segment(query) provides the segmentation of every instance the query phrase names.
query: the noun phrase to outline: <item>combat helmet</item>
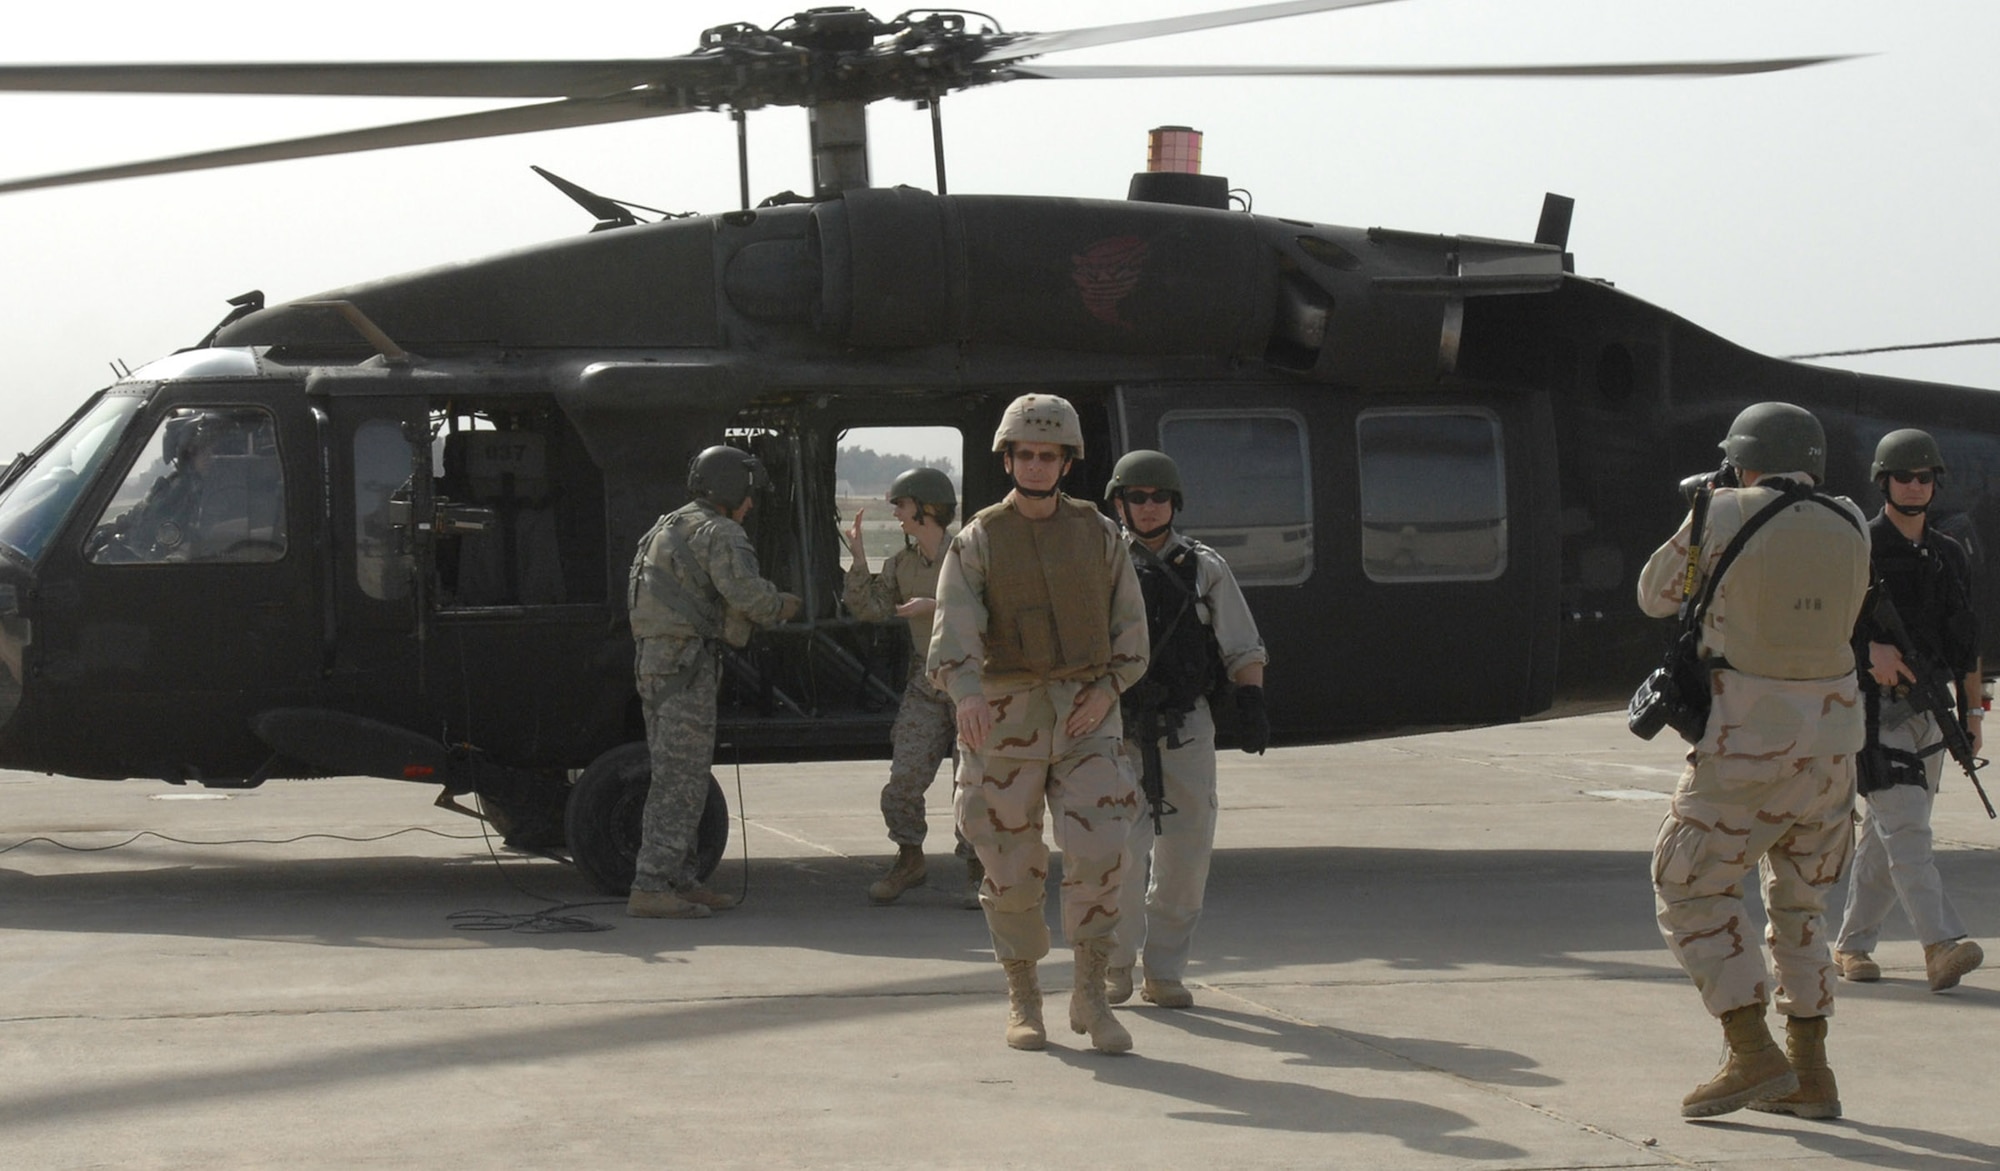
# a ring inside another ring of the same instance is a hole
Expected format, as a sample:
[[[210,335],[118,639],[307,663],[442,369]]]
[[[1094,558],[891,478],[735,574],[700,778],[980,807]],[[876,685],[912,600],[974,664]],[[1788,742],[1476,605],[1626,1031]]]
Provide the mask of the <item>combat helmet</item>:
[[[1718,445],[1732,465],[1739,469],[1767,473],[1806,472],[1816,483],[1825,479],[1826,442],[1823,428],[1815,416],[1801,407],[1785,402],[1761,402],[1744,409],[1732,423],[1726,436]]]
[[[906,470],[895,478],[885,496],[892,503],[897,499],[908,498],[920,504],[956,506],[955,490],[948,476],[941,470],[929,467],[919,467]]]
[[[994,437],[993,452],[1004,452],[1012,442],[1028,442],[1057,444],[1069,449],[1073,458],[1081,459],[1084,454],[1084,441],[1078,414],[1067,400],[1053,395],[1032,393],[1018,397],[1006,408]]]
[[[940,469],[929,467],[919,467],[906,470],[895,478],[886,494],[886,499],[893,504],[897,500],[907,498],[912,500],[921,508],[928,506],[941,525],[948,525],[955,514],[957,502],[955,490],[948,476]]]
[[[714,445],[700,452],[690,463],[687,484],[690,495],[727,510],[734,510],[750,495],[769,486],[769,478],[760,460],[748,452],[725,445]]]
[[[1946,464],[1936,440],[1928,432],[1918,429],[1902,429],[1887,433],[1878,444],[1871,467],[1870,478],[1879,482],[1885,475],[1896,472],[1934,471],[1941,476],[1946,472]]]
[[[1150,487],[1171,492],[1176,509],[1184,506],[1183,484],[1176,462],[1163,452],[1142,449],[1129,452],[1118,460],[1104,494],[1107,500],[1116,498],[1126,487]]]
[[[215,411],[202,411],[193,413],[182,413],[168,420],[163,427],[163,455],[175,465],[186,465],[197,452],[218,442],[234,425],[228,417]]]

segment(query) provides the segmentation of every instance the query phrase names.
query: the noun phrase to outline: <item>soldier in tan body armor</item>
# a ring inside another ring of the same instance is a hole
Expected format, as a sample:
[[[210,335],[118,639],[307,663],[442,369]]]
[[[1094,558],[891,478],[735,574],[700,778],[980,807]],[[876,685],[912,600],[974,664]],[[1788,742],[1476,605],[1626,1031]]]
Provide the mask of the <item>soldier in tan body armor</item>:
[[[1117,919],[1124,843],[1140,807],[1135,782],[1122,763],[1119,695],[1145,674],[1149,641],[1143,601],[1127,547],[1115,525],[1092,506],[1059,493],[1060,478],[1084,450],[1080,424],[1072,405],[1056,396],[1032,394],[1017,399],[1005,412],[994,442],[1016,487],[1003,501],[977,514],[952,540],[940,569],[937,618],[926,664],[932,680],[954,703],[961,751],[955,791],[957,825],[985,868],[981,899],[997,957],[1007,972],[1010,1008],[1006,1042],[1014,1048],[1039,1049],[1046,1045],[1036,964],[1051,948],[1043,908],[1050,851],[1043,837],[1043,808],[1056,812],[1055,841],[1063,853],[1062,920],[1076,958],[1069,1023],[1101,1052],[1124,1052],[1133,1042],[1105,1000],[1105,968]]]
[[[1856,759],[1865,733],[1851,638],[1869,581],[1869,546],[1861,513],[1851,501],[1810,491],[1824,473],[1824,433],[1813,415],[1788,403],[1760,403],[1741,412],[1720,446],[1743,487],[1714,487],[1695,571],[1689,573],[1690,520],[1648,560],[1637,587],[1640,607],[1655,618],[1673,615],[1688,589],[1701,590],[1740,531],[1768,506],[1778,509],[1746,541],[1723,575],[1702,624],[1701,649],[1712,684],[1712,708],[1657,838],[1652,865],[1660,929],[1712,1014],[1722,1021],[1729,1056],[1722,1069],[1683,1100],[1682,1115],[1702,1118],[1748,1106],[1812,1117],[1837,1117],[1841,1109],[1823,1045],[1837,982],[1822,911],[1851,854]],[[1777,1008],[1786,1020],[1787,1052],[1779,1052],[1765,1021],[1774,990],[1763,953],[1749,937],[1741,882],[1754,869],[1761,870]]]

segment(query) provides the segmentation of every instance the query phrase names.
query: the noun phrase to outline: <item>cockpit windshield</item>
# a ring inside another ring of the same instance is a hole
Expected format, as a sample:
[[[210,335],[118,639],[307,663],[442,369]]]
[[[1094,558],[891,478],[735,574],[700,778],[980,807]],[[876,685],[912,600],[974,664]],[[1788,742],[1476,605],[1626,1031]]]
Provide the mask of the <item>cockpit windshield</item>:
[[[102,398],[45,448],[0,496],[0,545],[31,561],[37,559],[53,535],[61,528],[74,504],[116,447],[119,438],[146,399],[141,394],[111,393]]]

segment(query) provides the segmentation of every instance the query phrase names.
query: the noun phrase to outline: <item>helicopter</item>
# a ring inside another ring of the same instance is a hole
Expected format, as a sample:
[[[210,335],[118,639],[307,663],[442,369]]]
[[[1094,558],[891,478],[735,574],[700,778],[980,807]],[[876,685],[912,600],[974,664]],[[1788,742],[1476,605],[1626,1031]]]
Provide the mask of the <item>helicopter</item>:
[[[1348,227],[1250,213],[1194,161],[1194,131],[1163,126],[1125,200],[955,193],[948,182],[942,103],[957,92],[1013,81],[1130,76],[1129,67],[1065,67],[1040,58],[1069,49],[1361,6],[1354,0],[1301,1],[1045,34],[1005,32],[973,13],[812,8],[770,26],[716,25],[683,57],[609,62],[0,67],[0,91],[511,95],[533,105],[2,182],[3,193],[524,130],[730,109],[805,107],[811,126],[813,188],[707,215],[659,218],[554,175],[550,179],[594,220],[587,233],[276,304],[246,293],[198,343],[121,375],[0,478],[0,765],[102,779],[148,777],[227,788],[322,774],[376,776],[440,786],[442,802],[472,794],[515,845],[562,848],[605,891],[628,884],[648,772],[624,615],[625,570],[638,535],[685,498],[684,469],[699,450],[725,440],[760,455],[775,483],[750,525],[765,574],[806,600],[802,617],[727,657],[719,741],[740,760],[873,755],[886,745],[907,635],[844,614],[834,468],[842,435],[873,426],[955,428],[968,510],[1007,490],[984,445],[1008,400],[1028,389],[1060,392],[1083,414],[1088,456],[1066,487],[1095,500],[1119,451],[1162,448],[1196,486],[1180,525],[1227,556],[1277,650],[1269,675],[1276,743],[1309,744],[1404,729],[1491,723],[1621,697],[1658,651],[1661,632],[1632,606],[1632,577],[1682,508],[1670,489],[1746,402],[1780,397],[1814,409],[1829,427],[1831,483],[1859,496],[1874,439],[1897,426],[1929,426],[1953,463],[1939,519],[1982,551],[2000,537],[1991,493],[2000,407],[1986,392],[1805,367],[1755,354],[1573,269],[1566,200],[1551,196],[1531,240]],[[930,189],[873,185],[866,109],[890,100],[921,102],[931,115],[937,164]],[[1743,74],[1829,64],[1810,58],[1545,68],[1540,75]],[[712,785],[700,846],[711,869],[727,836],[727,803]],[[1521,67],[1464,67],[1437,76],[1519,75]]]

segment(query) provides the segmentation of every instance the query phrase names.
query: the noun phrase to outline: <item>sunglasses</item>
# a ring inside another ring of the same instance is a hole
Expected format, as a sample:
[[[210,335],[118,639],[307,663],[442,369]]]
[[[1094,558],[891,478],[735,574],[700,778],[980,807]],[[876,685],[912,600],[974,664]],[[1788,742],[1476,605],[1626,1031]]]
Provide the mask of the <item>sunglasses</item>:
[[[1017,462],[1026,463],[1033,463],[1054,464],[1068,457],[1064,451],[1050,451],[1028,452],[1015,450],[1008,453],[1011,459]]]
[[[1168,490],[1155,490],[1151,492],[1126,489],[1121,492],[1122,499],[1129,504],[1135,505],[1162,504],[1172,504],[1174,494]]]
[[[1901,471],[1889,473],[1896,483],[1907,485],[1913,482],[1929,486],[1936,478],[1934,472],[1930,470],[1924,470],[1915,472]]]

